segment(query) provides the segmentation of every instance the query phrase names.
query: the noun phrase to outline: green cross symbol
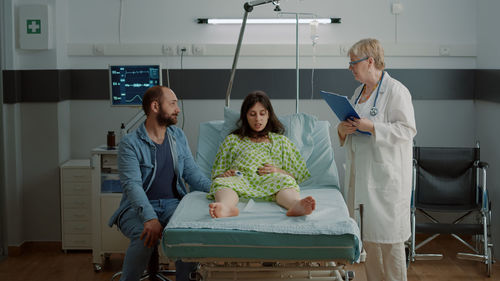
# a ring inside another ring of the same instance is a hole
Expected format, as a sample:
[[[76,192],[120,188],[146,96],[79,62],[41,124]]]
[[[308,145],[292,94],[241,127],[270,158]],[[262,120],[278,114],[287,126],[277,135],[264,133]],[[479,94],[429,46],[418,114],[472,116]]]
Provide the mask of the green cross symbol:
[[[28,19],[27,22],[27,33],[30,34],[40,34],[41,32],[41,20],[39,19]]]

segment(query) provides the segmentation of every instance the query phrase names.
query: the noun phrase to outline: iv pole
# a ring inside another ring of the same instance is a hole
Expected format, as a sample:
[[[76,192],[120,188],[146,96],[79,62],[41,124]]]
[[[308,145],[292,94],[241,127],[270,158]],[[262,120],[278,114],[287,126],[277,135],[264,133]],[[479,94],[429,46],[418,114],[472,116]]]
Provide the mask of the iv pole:
[[[245,12],[243,18],[242,25],[240,31],[236,49],[234,57],[233,62],[230,78],[226,94],[225,102],[225,106],[229,108],[229,99],[231,94],[233,82],[240,51],[242,40],[246,25],[248,14],[250,12],[253,10],[253,7],[273,2],[272,3],[276,6],[274,10],[278,12],[281,11],[279,4],[279,0],[256,0],[258,1],[247,2],[244,4],[244,8]]]
[[[298,40],[299,26],[299,16],[302,15],[309,15],[315,17],[316,17],[316,15],[311,13],[304,13],[284,12],[280,12],[279,15],[295,15],[296,23],[296,43],[295,41],[296,47],[296,53],[295,51],[296,59],[296,113],[299,113],[299,97],[300,99],[299,92],[299,44]]]

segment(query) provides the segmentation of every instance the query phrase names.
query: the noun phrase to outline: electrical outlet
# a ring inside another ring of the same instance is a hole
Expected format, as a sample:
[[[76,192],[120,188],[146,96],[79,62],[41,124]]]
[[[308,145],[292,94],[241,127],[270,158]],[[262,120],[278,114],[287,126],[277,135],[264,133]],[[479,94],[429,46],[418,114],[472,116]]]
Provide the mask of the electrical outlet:
[[[180,55],[186,56],[191,55],[191,46],[188,44],[180,44],[178,45],[177,46],[177,55],[182,56]]]
[[[93,47],[93,54],[96,55],[104,55],[104,46],[101,44],[94,44]]]
[[[341,44],[339,48],[340,54],[342,56],[347,56],[348,50],[349,50],[349,46],[347,45]]]
[[[451,48],[448,46],[440,46],[439,49],[439,55],[442,56],[450,56]]]
[[[205,46],[200,44],[193,44],[192,47],[192,54],[196,56],[203,56],[205,52]]]
[[[403,10],[403,6],[402,3],[392,3],[391,8],[391,10],[392,14],[397,15],[401,14]]]
[[[176,47],[177,46],[173,45],[164,44],[162,47],[162,51],[164,55],[169,56],[174,56],[176,52]]]

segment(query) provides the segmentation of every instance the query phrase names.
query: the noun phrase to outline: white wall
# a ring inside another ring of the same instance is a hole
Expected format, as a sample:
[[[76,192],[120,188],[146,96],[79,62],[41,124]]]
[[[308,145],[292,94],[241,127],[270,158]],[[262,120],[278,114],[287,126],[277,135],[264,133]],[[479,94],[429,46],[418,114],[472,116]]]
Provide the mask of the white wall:
[[[123,1],[123,20],[120,39],[118,35],[119,1],[79,0],[7,0],[2,2],[4,9],[2,43],[5,69],[105,69],[108,64],[123,63],[127,64],[160,62],[169,68],[180,68],[180,58],[176,56],[116,56],[66,55],[70,44],[99,44],[166,43],[170,44],[197,43],[211,45],[236,43],[239,26],[208,26],[195,24],[194,19],[201,17],[223,17],[242,18],[244,1],[226,0],[197,1],[193,0],[176,1],[172,0]],[[136,109],[110,108],[108,101],[82,101],[73,100],[57,103],[26,103],[3,105],[6,160],[5,172],[7,185],[6,195],[8,214],[8,245],[19,245],[25,241],[60,241],[58,165],[68,158],[88,158],[90,149],[105,142],[107,130],[119,131],[120,122],[128,121],[135,113]],[[315,13],[322,17],[342,17],[342,24],[321,26],[319,44],[349,44],[363,37],[375,37],[381,40],[388,49],[387,64],[389,68],[441,68],[468,69],[476,67],[476,38],[483,34],[477,26],[478,8],[486,13],[490,4],[477,5],[477,1],[464,0],[418,1],[401,0],[405,11],[397,18],[389,13],[391,1],[373,0],[282,0],[282,11]],[[468,116],[474,116],[473,101],[415,101],[418,134],[416,140],[419,145],[467,145],[475,139],[475,123]],[[17,49],[15,26],[16,6],[29,3],[48,3],[53,8],[55,25],[54,32],[55,48],[47,51],[24,51]],[[222,118],[223,99],[207,101],[191,100],[184,102],[186,117],[184,129],[194,150],[197,140],[199,122]],[[294,26],[247,26],[243,44],[295,44],[295,31]],[[238,68],[295,68],[294,53],[286,56],[241,56]],[[197,57],[184,57],[183,68],[231,68],[232,52],[217,56]],[[335,119],[322,101],[303,100],[300,111],[313,113],[335,124]],[[314,66],[318,68],[344,68],[347,64],[347,58],[338,54],[318,56]],[[471,46],[473,55],[443,57],[435,54],[440,45],[456,47]],[[292,113],[295,107],[292,100],[275,101],[278,114]],[[250,16],[255,18],[273,15],[272,6],[255,7]],[[299,44],[310,44],[308,25],[300,28]],[[301,68],[312,67],[312,57],[301,57]],[[336,148],[338,167],[343,160],[343,151]],[[233,101],[232,107],[239,107],[239,101]]]
[[[7,68],[42,68],[55,65],[61,68],[105,68],[110,63],[162,62],[167,68],[180,68],[180,56],[113,57],[91,56],[65,56],[70,44],[110,44],[115,43],[130,44],[204,44],[208,46],[220,44],[235,45],[240,30],[238,26],[196,25],[195,20],[201,17],[218,17],[239,18],[243,16],[243,4],[247,1],[223,0],[201,1],[197,0],[169,1],[159,0],[140,1],[60,0],[10,0],[11,6],[35,2],[48,3],[54,7],[56,27],[55,34],[57,51],[19,52],[9,49],[13,56],[6,61]],[[400,1],[405,9],[397,18],[389,12],[392,1],[341,0],[337,1],[323,0],[283,0],[281,5],[283,12],[313,13],[321,17],[342,17],[342,24],[320,25],[318,45],[333,44],[343,44],[347,46],[363,37],[376,37],[385,43],[388,52],[395,55],[387,60],[393,68],[475,68],[475,59],[469,56],[448,58],[437,57],[439,45],[451,46],[452,54],[463,46],[470,46],[475,57],[476,31],[476,1],[462,0],[444,0]],[[254,44],[295,44],[295,25],[265,27],[247,25],[241,53]],[[285,57],[242,56],[238,64],[240,68],[295,68],[294,52]],[[230,68],[232,61],[232,50],[226,56],[184,57],[184,68]],[[347,63],[345,55],[338,54],[317,59],[314,66],[318,68],[345,68]],[[272,5],[256,6],[249,18],[276,17]],[[304,25],[299,28],[299,44],[311,45],[309,26]],[[301,67],[311,67],[313,63],[310,57],[301,58]],[[119,20],[120,2],[123,2],[121,33],[119,37]],[[415,57],[411,55],[421,52],[432,55]],[[15,36],[12,31],[7,37]]]
[[[4,168],[5,180],[5,196],[6,200],[5,204],[6,208],[7,230],[8,245],[18,245],[24,241],[24,237],[22,225],[24,217],[23,204],[23,178],[21,142],[21,123],[20,104],[3,105],[4,137],[4,142],[5,164]],[[56,227],[55,221],[51,221],[49,225]],[[52,185],[51,189],[55,188]]]
[[[498,24],[494,21],[496,13],[500,10],[500,2],[495,0],[478,0],[477,19],[477,67],[480,69],[500,69],[500,52],[498,52],[500,45],[500,38],[498,35]]]
[[[481,141],[481,154],[482,160],[487,161],[490,165],[488,170],[487,185],[492,201],[492,215],[494,222],[492,225],[493,243],[495,244],[495,249],[499,249],[500,241],[500,225],[497,223],[500,216],[500,174],[498,173],[500,165],[500,148],[497,143],[500,138],[500,125],[498,121],[500,118],[500,104],[491,102],[476,101],[477,134]],[[478,48],[477,65],[478,69],[500,69],[500,38],[498,35],[498,26],[495,21],[496,15],[500,8],[500,2],[495,0],[480,0],[478,4],[477,44]],[[500,93],[493,93],[498,97]],[[497,250],[497,256],[499,251]]]

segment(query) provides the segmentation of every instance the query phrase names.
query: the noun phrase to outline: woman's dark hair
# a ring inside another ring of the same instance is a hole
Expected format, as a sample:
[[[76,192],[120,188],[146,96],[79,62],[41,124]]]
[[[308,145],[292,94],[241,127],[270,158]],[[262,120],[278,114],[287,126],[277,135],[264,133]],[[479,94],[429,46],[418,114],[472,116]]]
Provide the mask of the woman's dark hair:
[[[237,123],[238,128],[232,132],[232,133],[237,135],[241,137],[261,137],[266,135],[270,132],[281,134],[285,133],[284,127],[275,114],[270,100],[266,93],[262,91],[253,91],[247,95],[242,104],[240,112],[240,118]],[[261,131],[257,133],[252,130],[248,122],[247,117],[248,111],[257,103],[261,103],[268,112],[269,118],[265,128]]]

